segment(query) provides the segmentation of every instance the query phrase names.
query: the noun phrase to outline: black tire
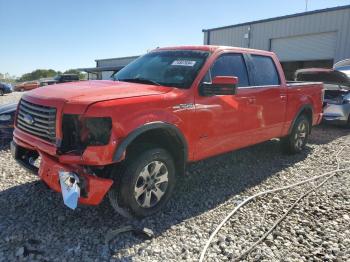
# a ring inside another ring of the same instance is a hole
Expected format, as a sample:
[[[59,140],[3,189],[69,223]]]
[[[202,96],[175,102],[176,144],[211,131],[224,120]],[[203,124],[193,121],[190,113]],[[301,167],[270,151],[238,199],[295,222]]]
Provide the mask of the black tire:
[[[310,120],[304,115],[300,115],[295,122],[291,132],[288,136],[281,139],[283,149],[286,153],[293,154],[300,153],[305,147],[308,141],[308,138],[310,133],[311,125]]]
[[[4,92],[1,88],[0,90],[0,96],[3,96],[4,94]]]
[[[118,176],[117,180],[112,187],[108,194],[110,202],[113,208],[124,217],[135,217],[140,218],[152,215],[160,210],[168,201],[175,187],[176,181],[175,167],[173,157],[165,150],[161,148],[152,148],[133,155],[125,161],[123,168],[119,168],[120,174],[116,174],[112,170],[112,176]],[[163,177],[167,176],[167,182],[158,182],[157,177]],[[137,188],[144,192],[137,199],[136,194]],[[158,164],[161,167],[157,176],[154,172],[155,168]],[[146,177],[153,180],[147,182],[144,178],[144,174],[148,174]],[[146,195],[152,205],[147,207]],[[158,199],[155,195],[160,193],[164,193]],[[151,175],[153,172],[153,179]]]

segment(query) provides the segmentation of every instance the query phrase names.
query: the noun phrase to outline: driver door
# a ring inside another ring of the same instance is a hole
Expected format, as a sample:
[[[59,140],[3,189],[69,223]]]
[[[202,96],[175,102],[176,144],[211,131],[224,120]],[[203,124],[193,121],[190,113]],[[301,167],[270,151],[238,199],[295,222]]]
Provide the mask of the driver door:
[[[245,146],[250,140],[245,131],[245,119],[248,115],[254,117],[254,112],[249,112],[253,109],[249,105],[250,98],[245,89],[240,87],[250,86],[250,82],[244,56],[239,53],[224,53],[217,58],[202,81],[202,83],[211,81],[215,76],[231,76],[238,77],[238,82],[235,95],[221,95],[203,96],[197,94],[195,101],[196,114],[198,121],[195,128],[197,129],[198,139],[197,148],[195,158],[201,159],[239,148]]]

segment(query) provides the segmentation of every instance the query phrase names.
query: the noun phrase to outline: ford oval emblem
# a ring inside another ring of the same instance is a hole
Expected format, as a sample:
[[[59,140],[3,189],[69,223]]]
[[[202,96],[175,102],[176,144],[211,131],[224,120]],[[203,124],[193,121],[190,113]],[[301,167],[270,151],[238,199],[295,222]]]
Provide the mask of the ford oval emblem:
[[[24,114],[24,119],[23,119],[27,124],[32,125],[34,122],[34,120],[32,116],[27,114],[25,116]]]

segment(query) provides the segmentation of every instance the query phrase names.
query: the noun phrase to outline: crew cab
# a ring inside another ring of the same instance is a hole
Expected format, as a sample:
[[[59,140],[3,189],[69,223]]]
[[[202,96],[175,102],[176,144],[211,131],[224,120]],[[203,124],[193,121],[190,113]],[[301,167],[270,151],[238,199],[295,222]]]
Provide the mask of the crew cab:
[[[18,108],[11,153],[19,163],[39,176],[52,189],[63,194],[65,204],[74,209],[78,202],[83,204],[98,205],[107,194],[113,208],[124,216],[144,217],[155,213],[168,201],[174,188],[177,177],[184,175],[187,163],[207,158],[275,138],[281,138],[284,148],[292,153],[301,152],[306,145],[312,126],[319,124],[322,117],[322,83],[287,83],[280,64],[274,52],[221,46],[184,46],[156,49],[139,58],[114,75],[114,81],[88,81],[60,84],[34,90],[23,95]],[[34,164],[40,155],[40,167]]]

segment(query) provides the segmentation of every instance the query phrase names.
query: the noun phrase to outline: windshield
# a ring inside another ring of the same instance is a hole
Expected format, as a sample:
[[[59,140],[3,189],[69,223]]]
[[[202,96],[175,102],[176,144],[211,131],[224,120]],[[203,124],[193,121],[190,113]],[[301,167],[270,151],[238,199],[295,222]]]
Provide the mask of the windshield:
[[[178,50],[173,50],[171,51],[157,51],[149,53],[139,58],[121,70],[113,76],[114,80],[130,82],[137,82],[147,84],[160,85],[183,88],[189,88],[209,55],[209,52],[200,51]]]

